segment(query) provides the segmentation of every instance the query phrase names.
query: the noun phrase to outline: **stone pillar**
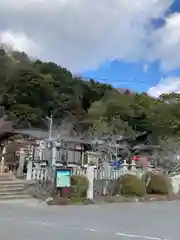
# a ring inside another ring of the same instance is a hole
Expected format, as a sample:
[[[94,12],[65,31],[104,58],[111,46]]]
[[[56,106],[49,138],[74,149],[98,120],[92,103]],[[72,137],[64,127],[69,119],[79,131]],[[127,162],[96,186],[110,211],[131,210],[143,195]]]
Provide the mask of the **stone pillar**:
[[[124,160],[122,166],[123,169],[128,171],[128,164],[126,160]]]
[[[48,155],[48,166],[51,166],[52,162],[52,148],[53,146],[52,142],[48,142],[47,144],[48,152],[47,157]]]
[[[121,175],[124,175],[128,173],[129,172],[128,168],[128,164],[126,160],[124,160],[123,164],[120,166],[122,166]]]
[[[87,199],[91,199],[91,201],[94,197],[94,176],[95,178],[94,170],[94,166],[89,166],[87,167],[86,176],[89,182],[89,185],[87,193]]]
[[[149,162],[148,164],[147,171],[150,172],[152,172],[152,168]]]
[[[84,167],[84,162],[85,154],[84,150],[82,150],[81,155],[81,166]]]
[[[32,180],[33,169],[33,165],[32,161],[28,161],[27,168],[27,173],[26,180]]]
[[[132,160],[131,167],[131,171],[132,173],[136,173],[137,172],[136,165],[136,161],[134,160]]]
[[[37,139],[36,144],[34,148],[34,160],[39,160],[39,150],[40,140],[39,142]]]
[[[19,165],[17,171],[17,177],[22,177],[23,175],[24,166],[25,162],[25,153],[23,148],[21,148],[19,154]]]
[[[171,179],[172,190],[174,194],[178,194],[180,190],[180,175],[178,175],[171,177],[170,181]]]
[[[55,186],[55,175],[56,165],[57,155],[56,142],[52,142],[51,149],[51,157],[50,164],[48,172],[48,179],[52,181],[54,186]]]
[[[0,172],[4,172],[5,162],[5,157],[7,145],[6,144],[3,148],[1,161]]]
[[[44,157],[44,151],[43,153],[45,146],[44,145],[44,141],[40,141],[39,150],[39,160],[41,161],[45,159],[43,159]]]

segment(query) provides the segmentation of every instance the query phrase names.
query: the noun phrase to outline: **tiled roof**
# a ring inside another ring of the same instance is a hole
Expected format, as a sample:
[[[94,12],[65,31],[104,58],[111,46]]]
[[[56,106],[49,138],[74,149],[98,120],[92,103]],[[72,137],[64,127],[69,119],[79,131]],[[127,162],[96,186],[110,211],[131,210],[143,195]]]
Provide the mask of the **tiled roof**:
[[[121,93],[131,94],[132,93],[129,89],[117,88],[116,90]]]

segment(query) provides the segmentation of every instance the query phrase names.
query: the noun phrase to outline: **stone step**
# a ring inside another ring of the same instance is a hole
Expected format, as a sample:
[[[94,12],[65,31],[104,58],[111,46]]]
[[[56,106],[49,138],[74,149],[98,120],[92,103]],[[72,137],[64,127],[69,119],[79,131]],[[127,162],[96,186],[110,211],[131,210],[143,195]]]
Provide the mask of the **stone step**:
[[[24,186],[24,185],[28,184],[27,181],[21,180],[10,180],[12,181],[7,180],[5,181],[0,181],[0,186],[7,185],[20,185]]]
[[[19,199],[17,200],[26,199],[33,199],[31,195],[27,194],[10,194],[8,195],[0,195],[0,201],[3,200],[14,200],[17,199],[15,200]]]
[[[8,182],[15,181],[12,179],[4,178],[0,178],[0,183],[3,182],[1,183],[6,182],[10,181]]]
[[[0,189],[4,187],[7,187],[9,186],[16,187],[14,186],[21,187],[19,186],[23,187],[26,185],[20,182],[15,182],[11,181],[13,182],[7,181],[4,182],[0,182]]]
[[[18,183],[10,183],[6,182],[5,184],[0,184],[0,190],[6,188],[24,188],[25,187],[24,184]]]
[[[28,184],[33,184],[34,182],[23,180],[25,179],[16,179],[13,173],[0,173],[0,201],[3,200],[9,200],[18,199],[16,200],[25,199],[32,199],[32,196],[28,193],[27,188],[25,191],[25,186],[26,188]]]
[[[4,174],[0,173],[0,178],[14,178],[14,175],[12,174],[8,174],[2,173]]]
[[[21,196],[26,195],[28,195],[27,192],[19,191],[12,192],[10,191],[6,191],[4,192],[0,192],[0,196],[6,196],[17,195]]]
[[[0,172],[0,176],[14,176],[14,173],[10,172]]]
[[[9,180],[10,181],[15,180],[15,176],[12,174],[4,174],[0,173],[0,181],[4,181]]]
[[[26,191],[23,189],[25,188],[21,186],[21,187],[14,186],[16,187],[12,186],[10,186],[6,187],[0,188],[0,194],[6,192],[21,192]]]

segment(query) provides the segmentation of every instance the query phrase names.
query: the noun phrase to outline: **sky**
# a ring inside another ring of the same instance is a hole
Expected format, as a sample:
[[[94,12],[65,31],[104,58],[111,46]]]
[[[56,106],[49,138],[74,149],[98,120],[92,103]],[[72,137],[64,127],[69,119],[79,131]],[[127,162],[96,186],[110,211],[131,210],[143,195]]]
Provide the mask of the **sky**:
[[[46,61],[53,61],[60,65],[69,69],[75,75],[79,75],[85,78],[92,78],[102,82],[109,83],[118,88],[127,88],[133,91],[146,92],[153,97],[157,97],[163,93],[176,92],[180,92],[180,0],[69,0],[0,0],[0,42],[5,43],[13,47],[14,49],[27,52],[30,56],[39,58]]]

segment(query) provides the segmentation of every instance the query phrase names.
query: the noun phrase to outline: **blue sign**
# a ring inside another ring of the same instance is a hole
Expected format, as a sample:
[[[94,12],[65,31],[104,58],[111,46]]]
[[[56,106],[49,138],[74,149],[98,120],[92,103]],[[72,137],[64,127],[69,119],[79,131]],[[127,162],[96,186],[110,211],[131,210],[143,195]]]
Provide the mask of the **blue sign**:
[[[118,161],[112,161],[111,163],[110,161],[110,166],[115,167],[120,167],[121,165],[122,164]]]
[[[56,187],[61,188],[71,187],[71,170],[67,169],[59,169],[57,170],[56,171]]]

